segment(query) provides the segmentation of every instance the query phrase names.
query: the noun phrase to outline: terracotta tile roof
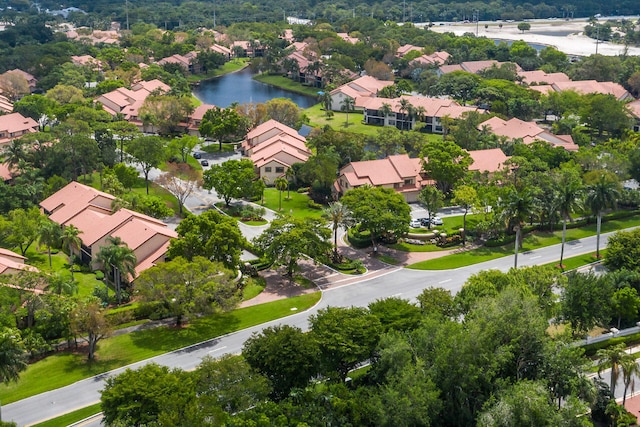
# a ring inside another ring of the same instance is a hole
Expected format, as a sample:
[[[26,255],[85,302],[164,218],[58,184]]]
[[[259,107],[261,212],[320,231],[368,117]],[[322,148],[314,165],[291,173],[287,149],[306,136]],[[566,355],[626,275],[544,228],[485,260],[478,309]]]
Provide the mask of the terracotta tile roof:
[[[176,232],[170,229],[163,224],[159,225],[153,223],[132,214],[129,219],[119,227],[112,233],[112,236],[121,238],[127,245],[130,249],[135,250],[151,239],[153,237],[159,234],[165,236],[167,240],[178,237]]]
[[[380,90],[385,87],[393,85],[394,81],[379,80],[374,77],[370,76],[363,76],[342,86],[347,86],[352,88],[360,92],[369,92],[375,94]]]
[[[400,113],[401,103],[401,99],[406,99],[414,108],[421,107],[424,109],[424,115],[427,117],[444,117],[446,114],[453,118],[459,117],[460,114],[467,111],[477,111],[477,107],[471,107],[461,106],[451,99],[441,98],[435,98],[419,96],[403,96],[395,99],[381,98],[365,98],[362,102],[364,108],[372,110],[379,110],[385,103],[389,105],[393,113]]]
[[[15,170],[11,170],[8,164],[9,163],[0,163],[0,179],[4,181],[8,181],[12,179],[13,177],[13,173],[15,173]]]
[[[134,85],[132,88],[133,91],[139,91],[141,88],[149,92],[152,92],[159,89],[164,92],[169,92],[172,88],[158,79],[154,79],[149,81],[141,81]]]
[[[505,155],[503,151],[499,148],[492,149],[479,150],[467,151],[473,160],[473,162],[469,168],[470,171],[474,171],[494,173],[502,169],[505,163],[510,157]]]
[[[135,277],[137,278],[141,272],[154,266],[163,261],[170,244],[170,241],[166,241],[147,257],[142,260],[137,260],[137,264],[135,268]]]
[[[529,86],[529,89],[535,90],[541,93],[546,95],[551,92],[555,91],[552,85],[535,85],[533,86]]]
[[[19,254],[9,250],[0,247],[0,274],[6,274],[14,271],[24,270],[39,271],[34,267],[25,263],[27,258]]]
[[[484,60],[482,61],[467,61],[460,64],[450,65],[444,65],[439,68],[440,74],[446,74],[455,71],[463,71],[471,73],[476,74],[483,70],[489,68],[494,65],[499,66],[505,63],[494,60]],[[516,71],[522,71],[521,67],[516,64]]]
[[[172,64],[177,64],[182,66],[183,67],[188,69],[189,65],[191,64],[191,60],[188,58],[182,55],[178,54],[175,54],[168,57],[163,58],[157,62],[158,65],[162,65],[171,63]]]
[[[573,141],[571,135],[555,135],[533,123],[529,122],[525,122],[516,118],[506,121],[497,117],[494,117],[484,122],[479,124],[478,129],[482,129],[486,125],[494,134],[506,137],[511,140],[516,139],[522,139],[523,143],[529,144],[536,140],[546,141],[555,147],[561,147],[569,151],[575,151],[579,148]]]
[[[567,82],[571,79],[565,74],[560,72],[554,73],[546,73],[541,70],[536,70],[534,71],[521,71],[516,74],[521,77],[523,82],[528,84],[535,83],[539,85],[545,84],[550,85],[554,83],[563,82]]]
[[[249,157],[256,167],[260,167],[266,163],[276,159],[290,167],[292,163],[301,162],[306,162],[312,153],[302,141],[282,132],[281,134],[273,137],[256,145],[249,150]],[[285,156],[280,155],[285,154],[290,156],[297,160],[293,162],[284,160]]]
[[[20,69],[14,69],[6,72],[7,73],[12,73],[17,74],[21,76],[28,82],[30,87],[34,87],[37,80],[33,75]]]
[[[640,119],[640,100],[636,100],[627,104],[627,106],[633,116]]]
[[[12,259],[16,261],[25,261],[27,258],[17,253],[10,250],[4,248],[0,248],[0,256],[4,259],[8,259],[6,258]]]
[[[594,80],[586,80],[580,81],[559,82],[552,84],[554,90],[559,91],[571,90],[583,94],[597,93],[604,94],[610,94],[616,97],[616,99],[628,99],[632,97],[622,86],[617,83],[609,82],[598,82]]]
[[[407,54],[412,51],[417,51],[422,52],[424,48],[419,46],[415,46],[410,44],[405,44],[405,45],[398,47],[398,48],[396,52],[396,56],[401,57],[405,56]]]
[[[11,113],[13,110],[13,105],[9,99],[1,95],[0,96],[0,112],[3,113]]]
[[[202,121],[204,115],[208,110],[216,107],[215,105],[209,104],[201,104],[195,108],[193,112],[189,117],[192,120]]]
[[[299,137],[298,132],[294,129],[273,119],[270,119],[251,130],[247,135],[246,139],[249,140],[257,137],[275,128],[279,129],[282,132],[289,134],[289,135]]]
[[[231,55],[231,49],[228,48],[224,46],[217,44],[215,44],[210,47],[210,50],[219,53],[223,55],[227,55],[227,56]]]
[[[416,58],[409,63],[413,64],[436,65],[444,65],[450,56],[448,52],[443,51],[439,51],[429,55],[426,54]]]
[[[0,116],[0,132],[14,133],[18,133],[26,131],[31,131],[35,132],[39,124],[29,117],[25,117],[20,114],[16,112]]]
[[[116,198],[108,193],[102,192],[74,181],[69,184],[40,203],[42,208],[51,213],[50,218],[59,224],[63,224],[71,218],[81,212],[97,198],[101,198],[101,202],[99,206],[104,206],[107,202],[109,203]]]
[[[360,41],[359,40],[358,38],[349,36],[348,33],[337,33],[337,34],[340,38],[346,42],[353,44],[355,44]]]

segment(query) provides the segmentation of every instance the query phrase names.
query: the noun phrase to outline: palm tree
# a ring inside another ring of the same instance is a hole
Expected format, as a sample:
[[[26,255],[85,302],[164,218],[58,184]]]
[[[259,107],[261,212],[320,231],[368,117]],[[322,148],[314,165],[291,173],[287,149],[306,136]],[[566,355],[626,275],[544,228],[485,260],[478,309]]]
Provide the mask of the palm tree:
[[[76,293],[78,288],[77,283],[73,280],[69,280],[67,276],[58,272],[48,276],[47,280],[49,284],[46,286],[45,290],[50,291],[50,290],[54,291],[58,295],[72,295]]]
[[[287,200],[290,200],[290,189],[291,179],[295,177],[295,172],[293,168],[289,167],[285,172],[285,177],[287,180]]]
[[[635,388],[635,377],[640,375],[640,366],[632,355],[625,353],[625,357],[621,360],[620,364],[622,371],[623,380],[624,386],[624,390],[622,406],[624,406],[626,401],[627,393],[630,385],[631,387],[631,393],[633,393]]]
[[[601,372],[607,368],[611,368],[610,380],[611,378],[610,386],[611,394],[615,397],[615,390],[618,379],[621,372],[621,362],[628,356],[625,352],[625,344],[619,344],[611,347],[598,350],[596,354],[598,369],[598,376],[600,377]]]
[[[121,288],[122,274],[135,276],[135,267],[137,263],[137,259],[134,251],[127,246],[120,237],[114,237],[112,236],[107,238],[108,245],[101,248],[96,259],[103,264],[103,268],[105,272],[105,277],[108,277],[107,272],[107,266],[111,266],[113,277],[113,282],[115,287],[117,303],[120,304],[121,298]]]
[[[618,187],[618,183],[608,179],[608,176],[602,173],[599,179],[595,184],[591,185],[587,188],[587,196],[585,202],[586,205],[597,218],[597,230],[596,253],[596,259],[600,258],[599,248],[600,244],[601,222],[603,212],[609,208],[614,208],[620,195]]]
[[[402,130],[405,130],[405,124],[411,120],[411,115],[413,114],[414,108],[413,106],[408,99],[404,98],[401,98],[399,104],[399,110],[402,114],[403,111],[405,116],[407,117],[403,117],[402,125]],[[409,126],[407,126],[408,130]]]
[[[515,248],[514,268],[517,268],[518,250],[522,243],[521,229],[523,225],[532,215],[535,211],[535,203],[532,193],[527,189],[519,191],[512,187],[506,196],[502,206],[501,215],[507,226],[507,231],[512,228],[516,233]]]
[[[392,112],[392,108],[390,104],[386,103],[382,103],[382,105],[380,108],[380,113],[382,113],[383,117],[383,126],[386,125],[386,121],[387,117],[391,115]]]
[[[17,381],[19,377],[19,372],[27,368],[26,357],[26,353],[20,339],[17,330],[6,328],[0,329],[0,383],[7,384],[12,381]]]
[[[40,238],[39,236],[40,243],[46,245],[48,254],[49,264],[51,268],[52,266],[51,247],[57,245],[60,240],[61,236],[61,229],[59,225],[49,219],[47,219],[42,222],[40,229]]]
[[[82,242],[78,236],[83,232],[71,224],[70,224],[63,229],[62,236],[62,241],[64,245],[68,247],[69,253],[69,263],[71,270],[71,275],[73,281],[74,279],[74,257],[73,250],[74,246],[80,249]]]
[[[346,116],[345,127],[348,127],[348,115],[350,111],[352,111],[355,102],[353,98],[346,96],[341,103],[341,110],[345,112]]]
[[[288,180],[281,176],[277,178],[276,178],[274,182],[275,187],[279,192],[279,208],[280,212],[282,210],[282,206],[281,202],[282,198],[282,192],[288,188]]]
[[[580,200],[582,193],[582,189],[578,182],[565,179],[564,178],[557,195],[557,208],[563,222],[562,237],[560,263],[560,267],[564,272],[563,260],[566,237],[566,227],[567,219],[570,219],[571,213],[579,209],[581,204]]]
[[[26,153],[24,147],[24,141],[17,139],[12,139],[8,146],[7,144],[1,154],[5,161],[8,165],[10,169],[18,165],[26,159]]]
[[[347,228],[353,226],[355,222],[351,215],[351,213],[347,207],[340,202],[334,202],[329,205],[329,207],[324,210],[323,216],[331,222],[334,235],[334,248],[333,261],[338,263],[340,259],[338,252],[337,233],[340,226]]]

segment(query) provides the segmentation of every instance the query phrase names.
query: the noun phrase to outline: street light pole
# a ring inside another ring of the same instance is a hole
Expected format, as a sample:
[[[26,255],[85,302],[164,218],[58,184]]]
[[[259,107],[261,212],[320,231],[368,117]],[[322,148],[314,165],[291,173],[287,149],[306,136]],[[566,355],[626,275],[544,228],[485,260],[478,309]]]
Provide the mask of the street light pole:
[[[475,13],[476,23],[476,36],[478,36],[479,28],[479,10],[476,9]]]

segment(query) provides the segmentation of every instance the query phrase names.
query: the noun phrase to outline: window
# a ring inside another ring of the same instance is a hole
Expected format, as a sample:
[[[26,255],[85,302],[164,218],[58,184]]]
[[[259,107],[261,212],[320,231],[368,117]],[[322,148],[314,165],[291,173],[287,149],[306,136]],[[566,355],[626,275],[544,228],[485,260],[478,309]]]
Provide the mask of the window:
[[[405,179],[404,182],[405,186],[406,185],[412,184],[412,179]]]
[[[265,167],[265,172],[268,173],[272,172],[272,167]]]
[[[276,167],[275,170],[276,173],[284,173],[284,167]]]

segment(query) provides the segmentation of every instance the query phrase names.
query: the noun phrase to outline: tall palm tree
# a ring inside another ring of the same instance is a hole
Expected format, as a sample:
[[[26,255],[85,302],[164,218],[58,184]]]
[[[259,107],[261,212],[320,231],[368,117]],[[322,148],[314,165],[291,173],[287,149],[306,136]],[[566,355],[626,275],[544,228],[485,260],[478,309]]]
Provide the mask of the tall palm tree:
[[[625,344],[619,344],[611,347],[598,350],[596,354],[598,370],[598,376],[600,376],[601,372],[607,368],[611,368],[610,381],[611,379],[610,386],[611,394],[615,397],[615,390],[618,379],[621,372],[621,363],[627,355],[625,351]]]
[[[68,247],[69,253],[69,263],[71,270],[71,275],[73,281],[74,279],[74,259],[73,248],[76,247],[79,251],[81,246],[82,242],[79,236],[82,232],[78,228],[71,224],[63,228],[62,235],[62,241],[64,245]]]
[[[40,243],[46,245],[48,254],[49,264],[51,268],[52,266],[51,247],[57,245],[60,240],[61,236],[61,229],[59,225],[49,219],[45,219],[42,223],[39,231],[40,235],[39,237]]]
[[[399,110],[402,114],[403,111],[406,117],[403,117],[402,126],[402,130],[405,130],[405,124],[409,121],[411,120],[411,115],[413,114],[414,108],[413,106],[408,99],[404,98],[401,98],[399,104]],[[407,125],[407,129],[409,128]]]
[[[597,230],[596,253],[596,258],[599,259],[600,257],[599,249],[600,245],[601,221],[603,212],[609,208],[614,208],[620,195],[618,183],[611,180],[603,172],[596,183],[587,187],[587,194],[585,202],[586,205],[597,218]]]
[[[282,208],[282,192],[288,188],[288,180],[281,176],[277,178],[274,181],[275,188],[279,191],[279,209],[281,212]]]
[[[341,110],[345,112],[346,116],[345,127],[348,127],[348,115],[351,110],[352,112],[355,102],[353,98],[346,96],[341,103]]]
[[[515,253],[514,264],[514,268],[517,268],[518,250],[522,243],[522,225],[532,216],[536,209],[533,195],[527,188],[519,191],[514,188],[511,188],[502,202],[501,211],[501,216],[507,227],[507,231],[513,229],[516,233],[515,246],[514,255]]]
[[[110,267],[113,277],[113,281],[116,292],[117,303],[120,304],[121,298],[121,292],[122,274],[135,276],[135,267],[137,263],[137,259],[133,250],[127,246],[120,237],[114,237],[112,236],[107,238],[107,245],[101,248],[97,255],[97,260],[103,264],[103,268],[105,272],[105,277],[108,277],[107,270]]]
[[[625,357],[621,360],[620,365],[622,370],[622,374],[624,386],[624,389],[622,407],[625,404],[628,390],[631,386],[631,393],[633,393],[635,388],[635,377],[640,376],[640,366],[632,355],[625,353]]]
[[[26,159],[26,152],[24,146],[24,141],[17,139],[12,139],[8,146],[7,144],[1,154],[1,156],[9,166],[11,169],[19,164]]]
[[[564,272],[563,260],[566,237],[566,224],[572,213],[581,207],[581,203],[582,189],[579,183],[571,180],[563,179],[563,183],[559,187],[557,195],[557,206],[558,212],[562,218],[563,224],[560,263],[560,267]]]
[[[347,228],[353,226],[355,222],[348,208],[340,202],[335,202],[328,205],[330,206],[323,211],[323,216],[329,220],[332,225],[332,229],[334,234],[334,250],[333,259],[336,264],[340,260],[338,252],[337,233],[340,226]]]
[[[284,175],[287,180],[287,200],[291,199],[290,198],[290,189],[291,179],[295,177],[295,172],[293,168],[292,167],[288,167]]]
[[[382,104],[379,111],[382,113],[383,117],[383,126],[387,124],[386,123],[387,117],[391,115],[393,110],[392,109],[391,105],[387,103],[382,103]]]

